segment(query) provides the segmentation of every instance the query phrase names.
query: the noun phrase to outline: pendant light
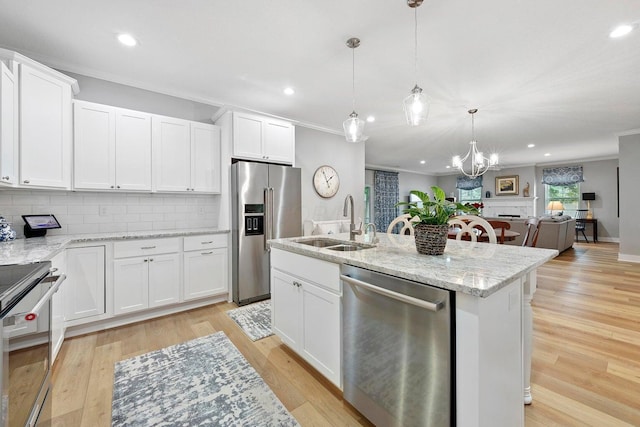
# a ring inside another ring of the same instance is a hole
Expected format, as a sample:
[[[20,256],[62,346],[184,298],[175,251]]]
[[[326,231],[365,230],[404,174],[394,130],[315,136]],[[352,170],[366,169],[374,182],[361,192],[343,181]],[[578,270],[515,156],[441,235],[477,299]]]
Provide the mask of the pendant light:
[[[414,9],[414,71],[416,83],[410,94],[404,99],[403,104],[407,122],[410,126],[416,126],[425,123],[429,112],[429,105],[425,94],[423,94],[423,90],[417,84],[418,41],[417,28],[417,8],[422,4],[423,0],[407,0],[408,6]]]
[[[467,111],[471,115],[472,123],[472,136],[469,150],[464,157],[456,156],[453,157],[452,162],[453,167],[458,169],[463,174],[472,178],[476,178],[482,175],[490,169],[498,165],[498,154],[493,154],[488,158],[484,157],[482,152],[478,150],[474,132],[474,114],[479,110],[475,109],[472,109]],[[470,159],[470,164],[465,171],[465,162]]]
[[[352,102],[353,110],[347,119],[343,122],[343,126],[346,140],[349,142],[355,143],[363,141],[364,121],[358,118],[358,115],[355,110],[355,48],[359,47],[360,43],[359,39],[354,37],[347,40],[346,44],[352,51]]]

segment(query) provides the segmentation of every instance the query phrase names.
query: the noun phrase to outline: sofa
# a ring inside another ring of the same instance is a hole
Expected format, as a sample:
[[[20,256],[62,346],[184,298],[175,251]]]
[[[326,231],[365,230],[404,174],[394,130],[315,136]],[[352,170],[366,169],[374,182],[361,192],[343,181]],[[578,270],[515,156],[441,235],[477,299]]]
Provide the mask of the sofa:
[[[560,252],[572,247],[574,241],[576,220],[569,216],[565,215],[563,216],[544,216],[540,217],[539,228],[539,234],[536,247],[543,248],[556,249]],[[526,222],[527,218],[509,217],[500,217],[496,218],[484,218],[491,220],[498,220],[508,222],[511,226],[510,230],[520,233],[520,236],[513,241],[505,242],[505,244],[517,245],[521,245],[526,231]]]

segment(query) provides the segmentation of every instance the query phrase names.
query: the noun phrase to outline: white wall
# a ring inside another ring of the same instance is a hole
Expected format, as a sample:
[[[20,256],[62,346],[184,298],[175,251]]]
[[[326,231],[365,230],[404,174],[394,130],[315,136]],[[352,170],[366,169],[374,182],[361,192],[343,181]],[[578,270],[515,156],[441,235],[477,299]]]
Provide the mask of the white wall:
[[[297,126],[296,131],[295,166],[302,168],[302,212],[303,220],[322,220],[343,219],[343,209],[345,197],[349,194],[353,195],[355,206],[355,219],[364,218],[364,202],[365,168],[364,163],[365,143],[354,144],[346,142],[343,136]],[[323,165],[332,166],[338,173],[340,180],[340,188],[334,197],[327,199],[320,197],[313,188],[313,175],[317,168]]]
[[[638,184],[640,181],[640,170],[637,163],[640,159],[640,134],[624,136],[619,137],[619,172],[620,186],[619,190],[620,194],[620,236],[619,259],[627,261],[640,262],[640,228],[638,225],[638,212],[640,212],[640,198],[636,197]]]
[[[218,107],[133,87],[60,70],[63,73],[77,80],[81,91],[76,97],[76,99],[103,104],[172,117],[212,124],[211,117],[217,111]]]
[[[63,228],[49,230],[46,235],[71,234],[81,234],[101,232],[119,232],[217,227],[220,196],[210,195],[185,195],[138,193],[118,193],[78,192],[46,190],[14,189],[0,191],[0,214],[12,223],[12,227],[22,238],[24,222],[20,215],[35,214],[54,214],[61,224]]]

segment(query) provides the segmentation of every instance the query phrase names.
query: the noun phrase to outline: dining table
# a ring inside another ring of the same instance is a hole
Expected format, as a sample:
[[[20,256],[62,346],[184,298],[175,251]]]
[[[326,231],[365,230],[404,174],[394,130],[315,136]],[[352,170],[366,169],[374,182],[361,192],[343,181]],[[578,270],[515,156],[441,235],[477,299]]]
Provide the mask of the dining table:
[[[504,230],[504,241],[512,241],[521,235],[520,233],[515,231],[509,230]],[[460,231],[460,228],[450,228],[448,232],[448,239],[457,239],[457,236]],[[477,241],[484,242],[488,242],[489,238],[486,232],[481,232],[477,237]],[[461,236],[461,240],[471,240],[471,236],[467,233]],[[498,235],[498,241],[500,238]],[[498,232],[495,233],[498,234]]]

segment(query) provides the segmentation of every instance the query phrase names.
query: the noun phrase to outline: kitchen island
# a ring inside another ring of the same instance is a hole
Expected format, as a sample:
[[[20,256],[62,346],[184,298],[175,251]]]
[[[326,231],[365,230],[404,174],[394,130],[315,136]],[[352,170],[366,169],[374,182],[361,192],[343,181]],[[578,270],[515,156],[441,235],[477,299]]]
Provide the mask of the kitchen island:
[[[455,292],[455,323],[453,340],[455,351],[455,418],[457,426],[500,426],[511,427],[524,425],[524,403],[529,403],[531,398],[529,386],[532,324],[530,303],[536,286],[536,268],[558,255],[557,250],[528,248],[449,240],[443,256],[423,256],[416,252],[413,236],[381,234],[379,243],[374,247],[350,251],[339,251],[304,244],[305,240],[315,239],[319,236],[271,240],[272,256],[272,300],[276,311],[279,293],[273,291],[274,261],[276,269],[287,270],[294,277],[301,277],[311,280],[327,274],[316,266],[321,260],[327,267],[343,265],[353,266]],[[303,342],[298,352],[316,367]],[[337,234],[323,237],[347,241],[349,234]],[[293,281],[295,286],[304,287],[305,282]],[[336,269],[328,268],[330,275],[335,275]],[[274,331],[283,338],[274,322]],[[358,235],[358,243],[363,244],[363,237]],[[331,326],[331,321],[323,319],[323,323]],[[304,262],[305,258],[311,261],[307,267]],[[290,345],[286,335],[282,341]],[[336,295],[343,295],[341,286]],[[340,381],[334,381],[340,387]]]

